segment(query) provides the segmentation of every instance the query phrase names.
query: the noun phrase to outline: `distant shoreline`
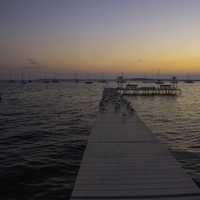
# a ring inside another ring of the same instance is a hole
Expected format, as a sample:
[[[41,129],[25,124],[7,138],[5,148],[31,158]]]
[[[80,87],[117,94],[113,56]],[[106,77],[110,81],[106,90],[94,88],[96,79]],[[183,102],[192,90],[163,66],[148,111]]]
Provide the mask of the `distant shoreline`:
[[[59,79],[59,78],[55,81],[60,82],[84,82],[88,81],[99,82],[106,81],[104,82],[115,81],[117,80],[115,78],[99,79],[101,78],[92,79],[94,78],[84,79],[71,79],[73,78]],[[24,81],[39,82],[43,82],[47,81],[50,82],[54,82],[55,80],[55,79],[34,79],[14,80],[10,80],[6,79],[4,80],[0,80],[0,82],[13,83],[21,82]],[[156,78],[124,78],[125,81],[149,81],[153,82],[157,80],[159,80]],[[178,81],[183,82],[190,80],[196,82],[200,81],[200,79],[192,79],[178,78]],[[167,81],[166,82],[173,80],[170,78],[160,78],[158,79],[163,81]]]

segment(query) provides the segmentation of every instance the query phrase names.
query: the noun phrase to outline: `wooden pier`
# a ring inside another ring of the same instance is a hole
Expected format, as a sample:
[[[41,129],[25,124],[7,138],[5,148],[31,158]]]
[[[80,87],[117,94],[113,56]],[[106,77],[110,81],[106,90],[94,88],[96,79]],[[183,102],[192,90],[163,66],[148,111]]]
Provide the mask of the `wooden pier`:
[[[170,96],[176,96],[182,93],[180,89],[169,84],[162,85],[156,86],[151,86],[153,87],[148,86],[138,87],[138,85],[133,84],[129,85],[129,84],[125,87],[118,87],[117,89],[119,93],[123,95],[136,96],[161,96],[165,95]]]
[[[129,103],[119,95],[116,89],[110,89],[108,88],[104,90],[103,98],[100,104],[100,111],[88,142],[74,188],[71,199],[81,200],[85,199],[100,200],[130,199],[135,200],[143,199],[154,200],[200,200],[200,190],[189,175],[186,174],[180,165],[166,148],[159,140],[146,126],[139,118]]]

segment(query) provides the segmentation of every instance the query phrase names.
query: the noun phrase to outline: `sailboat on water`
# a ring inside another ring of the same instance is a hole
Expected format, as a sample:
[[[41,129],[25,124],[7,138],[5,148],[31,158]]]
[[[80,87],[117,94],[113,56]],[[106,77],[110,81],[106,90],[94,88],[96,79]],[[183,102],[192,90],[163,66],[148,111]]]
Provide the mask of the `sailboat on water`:
[[[93,84],[93,81],[91,80],[86,80],[85,83],[88,84]]]
[[[107,82],[105,78],[104,73],[102,73],[102,77],[100,78],[98,82],[101,83],[106,83]]]
[[[21,75],[21,81],[20,81],[22,84],[26,84],[27,82],[24,78],[24,76],[22,72]]]
[[[57,78],[57,74],[55,72],[54,77],[52,80],[53,83],[58,83],[59,81]]]
[[[193,81],[190,77],[189,79],[189,75],[187,75],[187,77],[185,81],[183,82],[190,84],[194,83],[194,79]]]
[[[160,76],[160,70],[158,70],[157,77],[156,81],[155,79],[155,84],[160,84],[158,85],[164,84],[164,81],[159,78]]]
[[[74,75],[73,82],[77,83],[81,82],[80,81],[78,77],[78,74],[76,72]]]
[[[88,74],[89,79],[88,77],[87,80],[86,79],[85,84],[93,84],[93,82],[90,78]]]

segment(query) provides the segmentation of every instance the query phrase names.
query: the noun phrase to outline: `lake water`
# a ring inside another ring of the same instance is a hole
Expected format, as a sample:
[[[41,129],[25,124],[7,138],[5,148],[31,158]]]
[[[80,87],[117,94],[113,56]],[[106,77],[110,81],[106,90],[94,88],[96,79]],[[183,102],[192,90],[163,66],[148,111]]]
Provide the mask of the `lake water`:
[[[0,93],[4,94],[0,105],[0,187],[2,191],[0,195],[0,199],[8,200],[28,200],[42,200],[69,199],[77,173],[92,125],[98,112],[98,106],[101,96],[104,84],[98,83],[88,85],[83,83],[52,83],[48,84],[42,83],[32,83],[28,84],[12,83],[0,83]],[[169,148],[182,165],[197,183],[200,184],[200,83],[190,84],[179,83],[179,86],[182,90],[182,95],[175,97],[126,97],[137,111],[141,118],[150,128]]]

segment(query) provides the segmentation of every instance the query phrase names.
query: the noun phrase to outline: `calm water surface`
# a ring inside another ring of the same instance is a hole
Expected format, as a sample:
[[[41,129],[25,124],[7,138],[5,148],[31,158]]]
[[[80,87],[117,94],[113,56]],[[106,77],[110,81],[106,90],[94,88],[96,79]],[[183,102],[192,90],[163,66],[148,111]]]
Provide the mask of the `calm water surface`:
[[[0,187],[2,191],[0,195],[0,199],[11,200],[18,199],[23,200],[35,200],[68,199],[71,193],[76,176],[92,125],[98,110],[98,106],[104,84],[96,83],[91,85],[70,83],[45,84],[39,83],[33,83],[24,85],[14,83],[6,84],[0,83],[0,91],[3,95],[3,99],[0,104]],[[142,119],[150,127],[153,132],[157,134],[163,143],[167,144],[177,159],[181,162],[183,166],[191,175],[198,184],[200,181],[200,83],[193,84],[179,84],[183,91],[181,96],[177,97],[128,97]]]

